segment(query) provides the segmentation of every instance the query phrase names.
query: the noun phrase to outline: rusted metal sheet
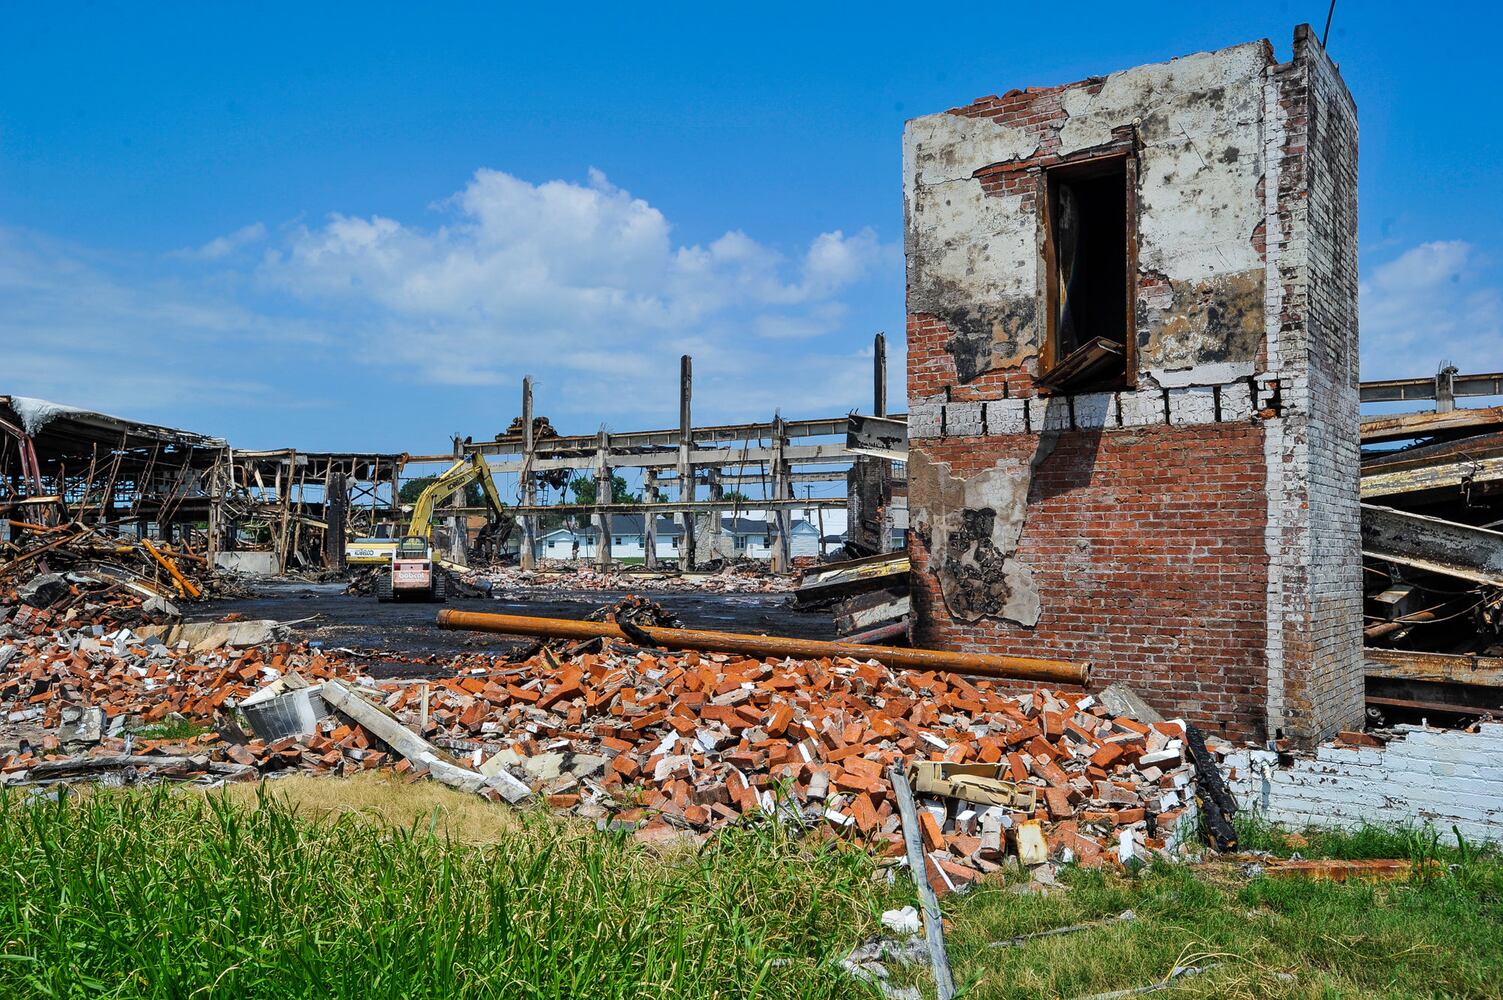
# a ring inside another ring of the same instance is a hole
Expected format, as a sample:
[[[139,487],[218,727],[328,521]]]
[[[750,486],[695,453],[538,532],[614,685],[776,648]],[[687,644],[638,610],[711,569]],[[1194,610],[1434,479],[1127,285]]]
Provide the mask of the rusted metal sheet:
[[[791,657],[803,659],[846,657],[861,660],[874,659],[893,668],[1087,686],[1090,680],[1090,664],[1029,657],[885,647],[714,631],[637,626],[655,645],[671,649],[734,653],[759,657]],[[468,612],[446,609],[438,613],[437,622],[442,628],[539,637],[577,639],[608,638],[631,641],[627,634],[614,624],[561,619]]]
[[[897,418],[849,414],[846,438],[846,451],[856,454],[861,454],[903,462],[907,462],[907,418]]]
[[[1363,555],[1367,557],[1495,586],[1503,586],[1503,533],[1428,516],[1367,504],[1361,506]]]

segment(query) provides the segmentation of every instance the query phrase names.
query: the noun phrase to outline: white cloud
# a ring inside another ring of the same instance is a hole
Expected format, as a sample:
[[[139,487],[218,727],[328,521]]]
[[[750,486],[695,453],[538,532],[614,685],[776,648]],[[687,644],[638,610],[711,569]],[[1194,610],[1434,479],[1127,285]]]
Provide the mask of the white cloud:
[[[1360,287],[1361,309],[1362,377],[1368,379],[1430,375],[1448,361],[1464,371],[1503,371],[1503,292],[1486,281],[1484,262],[1473,245],[1463,241],[1435,241],[1413,247],[1396,258],[1374,268]]]
[[[243,227],[231,233],[217,237],[198,247],[179,250],[173,255],[181,258],[208,261],[216,261],[228,256],[236,251],[260,242],[266,238],[267,232],[265,225],[259,221]]]
[[[314,405],[359,412],[377,392],[390,402],[381,416],[409,440],[413,419],[438,405],[487,415],[510,410],[522,374],[538,375],[539,406],[564,424],[607,422],[619,428],[674,419],[679,354],[695,356],[696,418],[710,421],[834,412],[869,403],[868,323],[900,321],[901,252],[869,230],[823,232],[788,250],[734,229],[703,243],[680,243],[663,212],[591,170],[587,181],[531,183],[497,170],[478,170],[463,190],[432,203],[427,221],[333,213],[321,225],[247,226],[193,248],[164,255],[104,255],[31,232],[0,227],[0,391],[30,394],[218,433],[246,424],[276,441],[316,447],[334,431],[302,425],[284,411]]]
[[[696,356],[697,364],[737,366],[765,360],[753,343],[761,339],[816,338],[839,330],[848,313],[841,296],[891,262],[897,275],[897,248],[882,244],[870,228],[848,236],[839,231],[820,233],[796,259],[735,229],[705,244],[674,245],[670,223],[658,209],[612,184],[596,169],[585,184],[556,181],[533,184],[500,171],[481,169],[464,189],[434,206],[446,216],[436,225],[419,227],[383,217],[331,216],[323,226],[297,228],[285,247],[268,253],[258,275],[265,286],[317,305],[351,325],[358,356],[372,365],[385,360],[437,385],[512,381],[523,371],[546,367],[581,373],[619,391],[659,387],[653,373],[673,373],[686,339],[708,340],[718,361]]]

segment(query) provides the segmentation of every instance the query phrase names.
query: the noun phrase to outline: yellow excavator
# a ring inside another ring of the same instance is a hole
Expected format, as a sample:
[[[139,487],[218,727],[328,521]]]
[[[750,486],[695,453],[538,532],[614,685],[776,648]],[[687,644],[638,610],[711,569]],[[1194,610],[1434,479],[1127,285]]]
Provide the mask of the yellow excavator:
[[[498,521],[505,517],[506,508],[497,491],[488,466],[483,456],[475,454],[456,462],[424,489],[414,504],[405,533],[401,538],[365,538],[352,540],[346,547],[346,562],[353,565],[382,565],[387,568],[377,577],[376,596],[380,602],[402,598],[445,602],[447,595],[446,577],[435,568],[432,546],[433,517],[437,505],[475,482],[479,483],[488,505]]]

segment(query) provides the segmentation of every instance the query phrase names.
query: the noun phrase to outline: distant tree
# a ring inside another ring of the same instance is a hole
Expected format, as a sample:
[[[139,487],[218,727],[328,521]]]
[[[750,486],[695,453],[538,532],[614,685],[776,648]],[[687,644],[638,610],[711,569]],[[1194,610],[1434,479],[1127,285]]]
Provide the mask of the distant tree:
[[[737,490],[727,490],[722,495],[722,499],[725,503],[741,507],[748,507],[753,505],[753,501],[744,492]]]
[[[591,477],[580,476],[571,480],[568,487],[576,504],[590,505],[596,503],[597,492],[595,480]],[[619,475],[612,475],[612,504],[635,504],[641,501],[640,495],[631,492],[625,479]]]
[[[422,492],[437,480],[438,476],[423,476],[411,479],[401,485],[399,492],[399,501],[404,504],[415,504]],[[482,488],[478,482],[471,482],[464,488],[465,505],[475,507],[484,506],[486,502]]]

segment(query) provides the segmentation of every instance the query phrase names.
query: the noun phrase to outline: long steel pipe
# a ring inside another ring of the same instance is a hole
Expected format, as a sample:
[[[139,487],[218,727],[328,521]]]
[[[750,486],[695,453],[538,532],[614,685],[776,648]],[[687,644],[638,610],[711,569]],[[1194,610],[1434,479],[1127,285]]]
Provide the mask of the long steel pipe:
[[[1028,657],[889,647],[704,630],[646,627],[640,629],[657,645],[670,649],[733,653],[759,657],[775,656],[807,659],[831,657],[878,660],[891,668],[1088,686],[1090,678],[1090,664]],[[438,612],[437,625],[449,629],[479,631],[544,638],[587,639],[599,637],[630,640],[615,624],[562,619],[482,613],[445,609]]]

